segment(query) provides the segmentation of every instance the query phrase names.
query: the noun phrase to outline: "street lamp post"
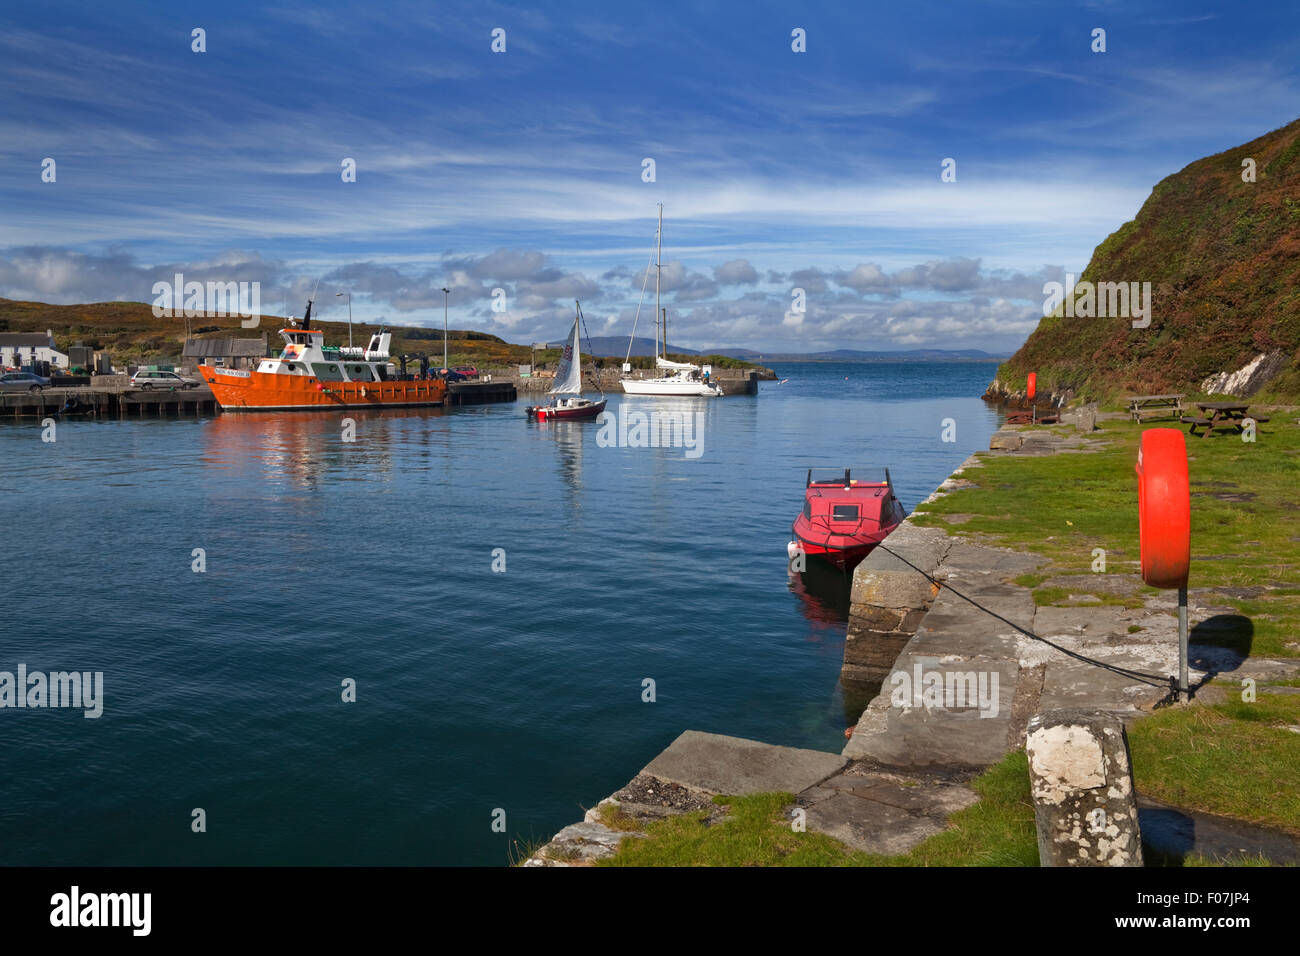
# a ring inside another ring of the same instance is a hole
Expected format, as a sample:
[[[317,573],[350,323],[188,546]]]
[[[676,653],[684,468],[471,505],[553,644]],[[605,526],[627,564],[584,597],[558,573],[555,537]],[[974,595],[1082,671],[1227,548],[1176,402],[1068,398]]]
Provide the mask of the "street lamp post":
[[[349,317],[348,321],[349,327],[349,348],[351,348],[353,344],[352,335],[352,323],[351,300],[351,292],[338,292],[335,297],[347,295],[348,305],[348,313]]]
[[[449,289],[445,287],[441,290],[445,293],[444,300],[444,363],[443,368],[445,374],[448,369],[448,346],[447,342],[448,332],[448,315]]]

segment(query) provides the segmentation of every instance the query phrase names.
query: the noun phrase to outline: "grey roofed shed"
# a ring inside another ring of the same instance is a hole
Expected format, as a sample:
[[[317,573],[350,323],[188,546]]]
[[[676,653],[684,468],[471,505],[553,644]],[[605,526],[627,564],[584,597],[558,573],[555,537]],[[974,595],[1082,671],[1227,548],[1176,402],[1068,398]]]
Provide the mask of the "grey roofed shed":
[[[51,340],[47,333],[33,332],[35,333],[0,333],[0,348],[15,347],[22,347],[26,348],[35,347],[42,348],[51,346]]]
[[[265,357],[267,345],[265,339],[247,339],[213,338],[211,339],[187,339],[184,345],[183,356],[189,358],[248,357]]]

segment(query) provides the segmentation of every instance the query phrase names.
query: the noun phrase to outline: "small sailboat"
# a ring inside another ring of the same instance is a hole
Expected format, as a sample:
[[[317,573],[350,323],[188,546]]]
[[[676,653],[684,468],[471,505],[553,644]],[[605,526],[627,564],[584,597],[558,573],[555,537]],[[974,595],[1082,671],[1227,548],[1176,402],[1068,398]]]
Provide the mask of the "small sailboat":
[[[662,204],[660,204],[656,246],[656,264],[655,317],[656,322],[655,367],[661,373],[658,377],[642,378],[623,377],[619,382],[628,395],[717,397],[724,393],[712,380],[712,367],[707,365],[700,366],[689,363],[674,362],[667,359],[666,331],[667,327],[666,311],[660,308],[662,225]],[[623,366],[624,376],[631,376],[630,356],[635,334],[636,323],[635,319],[627,357]],[[661,341],[660,330],[661,316],[664,332]]]
[[[582,316],[579,303],[575,300],[576,312],[575,321],[565,345],[556,374],[555,383],[548,393],[556,397],[552,404],[543,406],[530,406],[526,408],[526,414],[541,421],[595,418],[606,408],[606,399],[602,397],[598,402],[581,397],[581,359],[579,341]]]

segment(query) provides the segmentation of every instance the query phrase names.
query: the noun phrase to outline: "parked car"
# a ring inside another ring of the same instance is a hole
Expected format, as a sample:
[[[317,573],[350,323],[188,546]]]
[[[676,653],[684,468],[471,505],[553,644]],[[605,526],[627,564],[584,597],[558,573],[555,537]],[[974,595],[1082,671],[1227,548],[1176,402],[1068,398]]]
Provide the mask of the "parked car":
[[[470,366],[459,366],[452,368],[452,371],[456,372],[467,378],[479,377],[479,373],[476,367]]]
[[[199,387],[201,383],[196,380],[184,378],[176,373],[168,371],[142,370],[136,372],[131,379],[131,386],[145,390],[156,389],[191,389]]]
[[[437,374],[449,383],[464,381],[468,377],[455,369],[440,369]]]
[[[50,385],[50,379],[27,372],[12,372],[0,376],[0,391],[39,391]]]

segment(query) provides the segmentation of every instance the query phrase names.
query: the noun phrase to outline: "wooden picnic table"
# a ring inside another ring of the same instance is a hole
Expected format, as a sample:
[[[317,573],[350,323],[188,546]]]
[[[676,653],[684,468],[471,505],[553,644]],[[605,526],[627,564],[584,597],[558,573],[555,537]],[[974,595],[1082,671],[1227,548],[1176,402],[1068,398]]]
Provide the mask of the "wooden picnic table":
[[[1192,435],[1197,435],[1197,427],[1206,429],[1199,437],[1206,438],[1217,429],[1222,431],[1231,428],[1238,432],[1244,431],[1244,423],[1248,418],[1258,423],[1269,421],[1268,416],[1248,415],[1250,403],[1230,400],[1230,402],[1196,402],[1197,407],[1201,410],[1201,416],[1182,416],[1181,421],[1190,426],[1189,430]]]
[[[1182,413],[1182,394],[1168,394],[1164,395],[1133,396],[1129,398],[1129,412],[1133,420],[1141,423],[1144,413],[1150,413],[1148,417],[1154,418],[1169,415],[1173,417],[1179,417]]]

